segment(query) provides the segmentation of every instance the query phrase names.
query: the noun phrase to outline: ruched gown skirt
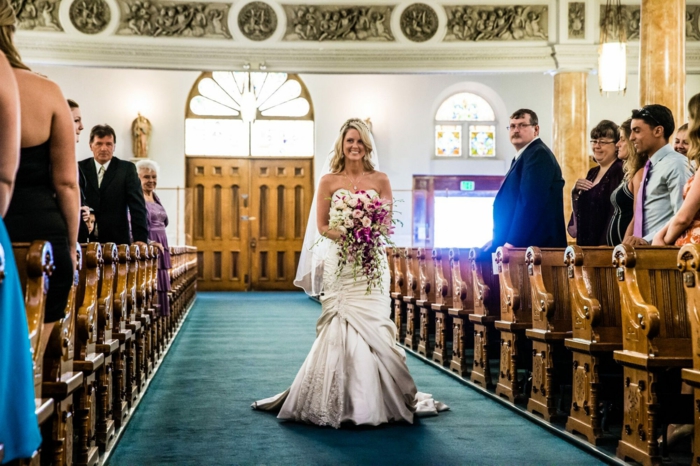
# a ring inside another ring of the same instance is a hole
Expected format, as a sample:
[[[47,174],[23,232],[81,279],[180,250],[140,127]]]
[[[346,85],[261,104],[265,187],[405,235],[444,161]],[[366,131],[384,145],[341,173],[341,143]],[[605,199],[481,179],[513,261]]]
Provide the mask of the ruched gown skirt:
[[[377,425],[392,421],[406,421],[412,424],[414,415],[433,415],[448,408],[444,404],[434,401],[430,395],[418,392],[406,365],[405,351],[396,344],[396,326],[390,318],[389,273],[386,257],[382,258],[382,286],[374,288],[367,295],[367,281],[363,276],[353,280],[351,268],[347,265],[338,276],[338,255],[334,244],[325,259],[324,274],[324,292],[321,297],[322,313],[317,323],[317,338],[290,388],[281,394],[254,403],[252,408],[279,412],[278,418],[306,422],[338,428],[344,421],[360,425]]]

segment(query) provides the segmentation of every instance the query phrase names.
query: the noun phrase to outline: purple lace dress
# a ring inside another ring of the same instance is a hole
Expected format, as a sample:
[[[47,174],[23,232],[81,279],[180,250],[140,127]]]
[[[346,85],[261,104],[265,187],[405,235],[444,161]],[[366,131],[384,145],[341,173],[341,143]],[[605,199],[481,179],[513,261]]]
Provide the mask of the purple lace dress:
[[[163,245],[164,249],[164,253],[159,253],[158,276],[158,302],[159,302],[162,316],[169,316],[170,312],[168,294],[171,288],[169,279],[168,270],[171,266],[170,255],[166,230],[168,223],[168,219],[167,214],[157,195],[154,192],[153,197],[156,202],[146,202],[148,213],[149,241],[154,241]]]

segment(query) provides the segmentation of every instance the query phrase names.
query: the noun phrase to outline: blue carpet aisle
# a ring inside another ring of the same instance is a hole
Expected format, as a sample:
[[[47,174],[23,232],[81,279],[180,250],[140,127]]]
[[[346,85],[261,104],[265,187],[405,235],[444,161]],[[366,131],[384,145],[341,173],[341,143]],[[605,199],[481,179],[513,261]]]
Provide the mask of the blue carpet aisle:
[[[372,428],[330,429],[278,421],[273,414],[251,410],[250,405],[254,400],[274,395],[289,386],[315,338],[315,323],[321,308],[302,293],[208,293],[202,292],[158,373],[109,461],[111,466],[174,464],[193,465],[256,464],[384,464],[585,465],[600,464],[598,460],[409,355],[408,364],[419,389],[450,405],[452,411],[417,421],[416,425],[395,424]]]

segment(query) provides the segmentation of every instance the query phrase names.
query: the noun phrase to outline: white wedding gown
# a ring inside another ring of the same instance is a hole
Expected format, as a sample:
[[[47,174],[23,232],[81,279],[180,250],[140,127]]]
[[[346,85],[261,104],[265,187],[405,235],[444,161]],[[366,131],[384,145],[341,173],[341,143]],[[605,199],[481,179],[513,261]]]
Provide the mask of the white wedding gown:
[[[321,297],[322,313],[317,322],[317,338],[290,388],[278,395],[255,402],[252,407],[260,410],[279,411],[278,418],[312,423],[337,428],[345,421],[360,425],[378,425],[386,422],[403,420],[412,423],[414,415],[435,415],[439,411],[447,410],[448,406],[433,400],[431,395],[418,392],[406,365],[405,351],[396,344],[396,326],[390,318],[389,271],[385,254],[383,258],[382,288],[373,288],[370,294],[366,293],[367,281],[363,276],[353,280],[351,267],[345,267],[340,276],[337,275],[338,262],[337,247],[333,242],[324,260],[324,292]]]

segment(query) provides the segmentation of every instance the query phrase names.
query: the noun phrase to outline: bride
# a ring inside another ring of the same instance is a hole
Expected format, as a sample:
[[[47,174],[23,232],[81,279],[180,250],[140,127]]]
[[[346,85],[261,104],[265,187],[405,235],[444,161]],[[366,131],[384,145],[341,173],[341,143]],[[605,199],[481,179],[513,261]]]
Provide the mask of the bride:
[[[359,425],[372,425],[401,420],[412,423],[414,415],[430,415],[449,408],[433,400],[430,395],[418,392],[406,365],[404,351],[396,343],[396,327],[390,318],[389,271],[385,253],[381,259],[382,267],[381,286],[374,287],[367,294],[367,280],[362,277],[354,279],[350,265],[339,271],[338,249],[335,242],[340,236],[340,231],[328,228],[331,198],[344,192],[367,191],[391,202],[392,192],[388,177],[378,170],[372,137],[368,126],[360,119],[349,119],[343,126],[320,180],[311,214],[295,283],[311,294],[320,294],[322,313],[317,322],[317,338],[290,388],[278,395],[253,403],[253,409],[279,411],[278,418],[305,422],[337,428],[345,421]],[[320,233],[320,241],[315,240]]]

